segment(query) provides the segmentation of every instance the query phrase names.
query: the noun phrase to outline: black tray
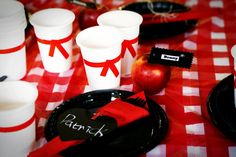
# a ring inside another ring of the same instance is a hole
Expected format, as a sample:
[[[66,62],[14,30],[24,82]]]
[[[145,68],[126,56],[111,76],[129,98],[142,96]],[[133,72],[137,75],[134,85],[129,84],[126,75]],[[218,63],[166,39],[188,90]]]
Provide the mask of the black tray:
[[[195,27],[198,21],[199,20],[192,19],[194,20],[188,20],[173,22],[160,23],[154,24],[156,23],[148,24],[141,24],[140,29],[140,38],[142,42],[142,40],[155,39],[160,39],[174,36],[180,34],[181,34]],[[151,2],[152,3],[153,11],[154,11],[158,13],[164,13],[169,14],[174,13],[178,13],[190,11],[190,8],[187,7],[181,4],[180,4],[173,2],[154,0],[150,1],[147,1],[135,2],[122,7],[122,10],[128,10],[136,12],[142,15],[147,14],[149,14],[155,16],[148,6]]]
[[[218,129],[228,137],[233,140],[236,141],[236,108],[234,102],[234,75],[230,75],[224,79],[215,86],[209,95],[208,101],[207,105],[209,114],[213,122]]]
[[[124,127],[116,129],[115,131],[106,135],[101,138],[92,138],[88,140],[84,143],[70,148],[60,153],[64,156],[69,157],[92,157],[96,156],[109,157],[128,157],[137,156],[150,150],[160,143],[160,142],[165,136],[167,132],[168,128],[168,120],[166,115],[163,109],[157,104],[152,100],[148,98],[147,101],[150,111],[150,116],[143,118],[128,125]],[[49,117],[46,124],[45,129],[45,136],[48,141],[52,140],[56,136],[58,135],[57,126],[57,120],[58,116],[66,110],[77,107],[84,108],[88,110],[92,113],[96,111],[100,107],[110,102],[114,98],[125,98],[130,96],[135,93],[121,90],[99,90],[97,91],[89,92],[78,96],[63,103],[56,108]]]

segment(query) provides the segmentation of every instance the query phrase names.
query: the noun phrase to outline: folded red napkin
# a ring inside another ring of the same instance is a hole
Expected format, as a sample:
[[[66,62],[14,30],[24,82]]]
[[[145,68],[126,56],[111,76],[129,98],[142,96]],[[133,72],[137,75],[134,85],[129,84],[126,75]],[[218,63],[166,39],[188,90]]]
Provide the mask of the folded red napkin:
[[[146,109],[147,105],[143,107],[137,106],[121,100],[122,99],[117,99],[113,101],[112,101],[106,105],[97,110],[95,114],[93,115],[91,119],[95,120],[97,118],[101,116],[107,116],[112,118],[115,119],[118,127],[121,127],[126,125],[141,118],[148,116],[149,114],[148,110]],[[84,142],[86,139],[82,140],[78,140],[64,141],[58,136],[40,148],[32,152],[27,156],[30,157],[51,157],[72,146],[77,145]],[[127,99],[127,100],[131,98],[131,99],[140,98],[146,102],[146,98],[143,91],[128,98]]]

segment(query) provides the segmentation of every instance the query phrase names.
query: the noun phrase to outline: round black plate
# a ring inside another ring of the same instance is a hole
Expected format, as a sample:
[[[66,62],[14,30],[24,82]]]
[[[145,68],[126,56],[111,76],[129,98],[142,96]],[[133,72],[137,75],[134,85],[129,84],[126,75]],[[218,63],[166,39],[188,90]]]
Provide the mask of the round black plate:
[[[139,36],[141,40],[154,39],[158,39],[170,37],[183,33],[195,27],[197,23],[197,20],[184,20],[186,21],[170,22],[166,22],[160,23],[154,24],[156,23],[148,24],[141,24],[140,29],[140,36]],[[130,4],[129,4],[121,8],[123,10],[130,10],[138,13],[142,15],[145,14],[153,14],[154,17],[153,10],[158,13],[164,13],[168,14],[171,13],[175,13],[186,12],[190,10],[191,9],[181,4],[165,1],[154,0],[152,1],[135,2]],[[152,5],[153,11],[151,11],[149,6],[151,2]]]
[[[234,102],[234,76],[230,75],[217,84],[213,89],[209,96],[207,105],[209,114],[212,119],[214,124],[218,128],[227,136],[231,139],[235,141],[236,141],[236,108]]]
[[[165,136],[167,132],[168,128],[168,120],[166,115],[163,109],[157,104],[152,100],[148,98],[147,101],[149,108],[150,112],[150,116],[143,118],[128,125],[124,127],[116,129],[115,131],[106,135],[101,138],[93,138],[88,140],[84,143],[70,148],[60,153],[64,156],[69,157],[92,157],[96,156],[109,157],[130,157],[137,156],[150,150],[156,146]],[[114,98],[127,98],[135,93],[121,90],[99,90],[97,91],[89,92],[78,96],[63,103],[56,108],[49,117],[46,124],[45,129],[45,136],[48,141],[52,140],[56,136],[58,135],[57,126],[57,120],[58,116],[66,110],[77,107],[86,109],[93,113],[99,108],[110,102]]]

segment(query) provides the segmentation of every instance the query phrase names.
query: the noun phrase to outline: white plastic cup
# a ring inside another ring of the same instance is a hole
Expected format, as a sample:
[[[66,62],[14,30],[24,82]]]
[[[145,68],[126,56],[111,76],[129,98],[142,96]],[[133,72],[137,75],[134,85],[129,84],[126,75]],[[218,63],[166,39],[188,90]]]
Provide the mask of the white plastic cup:
[[[72,24],[75,18],[75,16],[73,12],[66,9],[58,8],[51,8],[49,9],[45,9],[37,12],[33,14],[30,18],[30,22],[33,26],[35,31],[35,33],[38,39],[50,41],[55,40],[61,40],[69,37],[72,33]],[[69,70],[72,64],[72,38],[69,40],[65,40],[67,41],[60,44],[64,49],[68,55],[68,58],[64,56],[63,57],[62,51],[59,50],[58,47],[55,48],[53,56],[49,56],[50,47],[51,49],[52,45],[43,43],[38,40],[38,44],[40,53],[45,70],[46,70],[53,73],[61,73],[66,71]]]
[[[26,157],[29,152],[31,151],[35,144],[36,133],[35,126],[35,120],[34,116],[35,112],[35,101],[38,95],[38,92],[36,86],[30,83],[23,81],[6,81],[0,83],[0,156],[3,157]],[[24,127],[18,130],[12,131],[2,131],[1,129],[4,128],[16,127],[25,123],[30,120],[30,123]]]
[[[110,89],[119,87],[120,83],[120,72],[121,60],[120,56],[122,37],[119,31],[116,29],[112,27],[100,26],[93,26],[82,31],[78,34],[76,38],[76,42],[80,48],[81,50],[82,56],[84,60],[84,64],[89,85],[90,90],[106,89]],[[117,60],[111,65],[118,71],[118,75],[114,75],[116,74],[109,68],[108,69],[104,76],[101,75],[105,65],[104,64],[107,60]],[[86,64],[86,61],[97,64],[102,64],[104,65],[96,67]]]
[[[26,51],[24,43],[25,39],[25,33],[24,31],[27,25],[26,17],[25,16],[25,12],[23,4],[17,1],[2,0],[1,2],[0,0],[0,76],[4,76],[5,75],[7,76],[7,80],[18,80],[24,77],[26,73]],[[15,48],[17,47],[21,47],[16,49],[14,51],[9,49]],[[6,53],[1,52],[6,50],[10,51]]]
[[[234,45],[231,49],[231,55],[233,56],[234,62],[234,92],[235,104],[235,108],[236,106],[236,45]]]
[[[124,41],[126,40],[131,41],[130,47],[131,45],[134,49],[135,55],[132,55],[129,49],[125,48],[125,53],[123,59],[122,57],[121,71],[121,75],[123,76],[131,74],[131,70],[133,62],[135,61],[138,47],[138,40],[140,24],[142,23],[143,19],[141,15],[137,13],[132,11],[120,10],[116,10],[112,11],[109,11],[100,15],[97,19],[98,24],[104,26],[111,26],[117,28],[121,32]],[[134,39],[138,39],[136,40],[134,42]]]

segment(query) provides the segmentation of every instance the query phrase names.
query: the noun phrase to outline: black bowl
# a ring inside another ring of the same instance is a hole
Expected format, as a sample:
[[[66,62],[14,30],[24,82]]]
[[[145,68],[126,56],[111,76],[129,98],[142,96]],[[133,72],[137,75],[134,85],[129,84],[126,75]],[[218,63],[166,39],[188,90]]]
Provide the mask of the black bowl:
[[[149,108],[150,115],[147,117],[136,121],[124,127],[118,128],[113,132],[103,136],[102,138],[92,138],[88,140],[82,144],[75,146],[63,151],[61,154],[64,156],[69,157],[75,156],[84,157],[102,156],[103,157],[130,157],[139,155],[146,152],[150,150],[160,143],[160,142],[165,136],[167,132],[168,128],[168,120],[166,115],[163,109],[157,104],[152,100],[148,98],[147,101]],[[86,109],[92,113],[96,111],[99,108],[110,102],[114,98],[127,98],[135,93],[119,90],[100,90],[86,93],[78,96],[68,101],[64,102],[55,109],[49,117],[46,124],[45,129],[45,136],[48,142],[54,138],[54,137],[58,136],[57,124],[57,120],[60,114],[69,109],[77,107]]]

